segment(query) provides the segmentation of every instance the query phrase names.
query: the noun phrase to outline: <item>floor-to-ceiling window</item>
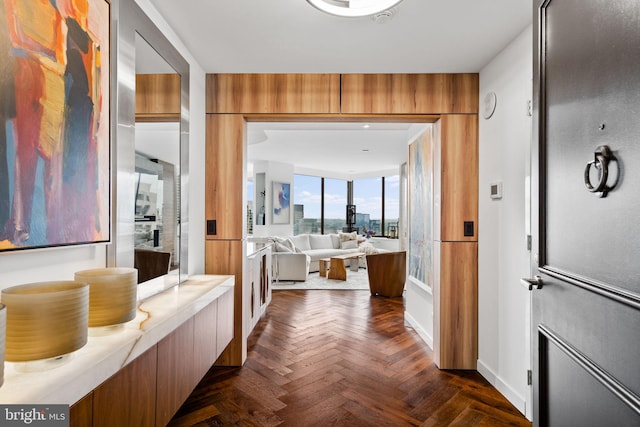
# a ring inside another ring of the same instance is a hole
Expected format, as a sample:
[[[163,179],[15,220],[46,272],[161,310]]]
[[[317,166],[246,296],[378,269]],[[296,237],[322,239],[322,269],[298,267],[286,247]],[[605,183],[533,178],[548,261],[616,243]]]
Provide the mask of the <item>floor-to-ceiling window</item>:
[[[304,175],[294,175],[294,234],[311,233],[321,234],[337,233],[346,230],[347,181],[343,180]],[[368,230],[370,235],[397,238],[400,204],[399,175],[353,180],[353,202],[356,206],[356,221],[355,228],[359,234],[365,234]]]
[[[360,234],[381,235],[382,228],[382,177],[375,177],[377,178],[358,179],[353,180],[353,191],[354,193],[353,200],[356,207],[356,226]]]
[[[347,186],[347,182],[343,180],[324,178],[324,190],[323,194],[324,202],[324,232],[325,234],[342,232],[346,225]]]
[[[306,233],[313,233],[317,234],[321,233],[322,227],[321,203],[322,201],[322,178],[316,176],[298,175],[294,175],[293,201],[294,205],[294,235]]]
[[[398,175],[384,177],[384,225],[383,234],[388,237],[395,238],[399,237],[400,200],[400,176]]]

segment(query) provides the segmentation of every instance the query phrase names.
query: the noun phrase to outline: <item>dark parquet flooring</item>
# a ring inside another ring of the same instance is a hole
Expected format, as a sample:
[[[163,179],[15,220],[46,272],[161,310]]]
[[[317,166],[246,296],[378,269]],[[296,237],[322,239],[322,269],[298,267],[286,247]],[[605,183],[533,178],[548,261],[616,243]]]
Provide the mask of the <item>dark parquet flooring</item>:
[[[368,291],[313,290],[309,291],[275,291],[267,313],[256,327],[249,339],[248,359],[242,368],[213,367],[171,421],[170,426],[512,426],[528,426],[532,425],[476,371],[442,371],[435,367],[430,349],[404,321],[404,302],[402,298],[371,297]]]

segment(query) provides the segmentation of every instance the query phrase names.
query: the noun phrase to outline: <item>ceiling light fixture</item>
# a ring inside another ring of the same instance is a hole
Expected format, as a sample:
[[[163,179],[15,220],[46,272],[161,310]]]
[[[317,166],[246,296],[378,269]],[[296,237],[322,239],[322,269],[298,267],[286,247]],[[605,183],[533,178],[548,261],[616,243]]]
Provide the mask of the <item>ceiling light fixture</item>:
[[[375,15],[390,9],[400,3],[403,0],[307,0],[307,2],[316,8],[326,13],[337,16],[346,17],[362,17]]]

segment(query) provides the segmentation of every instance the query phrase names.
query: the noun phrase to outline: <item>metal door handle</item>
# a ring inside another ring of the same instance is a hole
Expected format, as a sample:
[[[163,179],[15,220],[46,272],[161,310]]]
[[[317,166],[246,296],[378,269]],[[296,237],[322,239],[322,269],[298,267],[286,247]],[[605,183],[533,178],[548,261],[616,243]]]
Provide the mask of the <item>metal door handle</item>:
[[[520,279],[520,283],[530,291],[534,289],[542,289],[543,285],[542,277],[538,276],[534,276],[534,278],[524,278]]]
[[[607,186],[607,182],[609,174],[609,162],[616,160],[610,148],[606,145],[598,146],[594,152],[594,160],[588,162],[584,172],[584,183],[587,190],[594,193],[598,193],[600,197],[606,197],[608,191],[615,187],[616,183],[615,183],[610,187]],[[590,174],[592,165],[598,172],[598,181],[595,186],[591,182]]]

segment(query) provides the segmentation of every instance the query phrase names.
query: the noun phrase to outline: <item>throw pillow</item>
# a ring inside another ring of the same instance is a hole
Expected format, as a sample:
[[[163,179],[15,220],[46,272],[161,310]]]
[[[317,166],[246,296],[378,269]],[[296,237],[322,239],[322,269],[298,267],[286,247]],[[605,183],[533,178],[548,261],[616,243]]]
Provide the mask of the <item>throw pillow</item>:
[[[357,240],[349,240],[341,242],[341,249],[357,249],[358,247]]]
[[[341,242],[348,241],[352,240],[357,241],[357,232],[353,231],[355,232],[347,233],[339,233],[340,239]]]
[[[274,243],[275,245],[276,252],[293,252],[289,247],[280,242],[277,241]]]

